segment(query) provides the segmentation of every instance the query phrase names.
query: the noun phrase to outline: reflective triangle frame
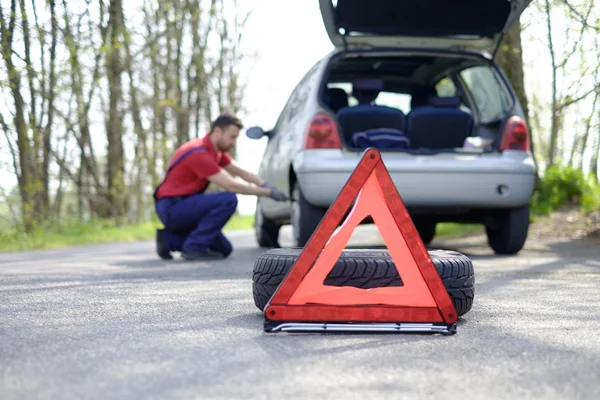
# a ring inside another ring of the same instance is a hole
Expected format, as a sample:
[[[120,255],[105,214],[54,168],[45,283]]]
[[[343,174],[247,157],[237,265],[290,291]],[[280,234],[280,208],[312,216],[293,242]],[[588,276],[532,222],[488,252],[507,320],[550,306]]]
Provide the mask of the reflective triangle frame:
[[[456,333],[457,312],[443,283],[404,205],[378,150],[369,147],[363,154],[362,158],[306,245],[296,261],[264,309],[265,322],[264,326],[265,332],[313,332],[317,331],[370,332],[422,332],[450,334]],[[366,216],[371,216],[379,229],[402,280],[404,286],[367,289],[327,286],[322,283],[332,269],[348,242],[355,228]],[[341,227],[340,223],[352,205],[351,210]]]

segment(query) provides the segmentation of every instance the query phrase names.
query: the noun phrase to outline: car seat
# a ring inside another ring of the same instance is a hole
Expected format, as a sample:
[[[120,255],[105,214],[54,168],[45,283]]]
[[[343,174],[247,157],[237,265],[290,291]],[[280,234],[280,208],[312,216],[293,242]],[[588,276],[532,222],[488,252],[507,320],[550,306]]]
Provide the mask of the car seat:
[[[420,148],[439,149],[456,148],[463,147],[465,139],[470,136],[473,126],[473,119],[470,114],[460,109],[460,97],[441,97],[433,96],[429,98],[428,104],[412,110],[407,116],[407,128],[406,133],[411,143],[411,148]]]
[[[383,88],[383,81],[376,79],[361,79],[353,81],[353,96],[358,100],[359,104],[351,107],[343,107],[337,114],[337,118],[346,139],[351,139],[354,134],[375,129],[387,129],[402,132],[404,131],[405,116],[402,111],[394,108],[373,104],[379,93]]]

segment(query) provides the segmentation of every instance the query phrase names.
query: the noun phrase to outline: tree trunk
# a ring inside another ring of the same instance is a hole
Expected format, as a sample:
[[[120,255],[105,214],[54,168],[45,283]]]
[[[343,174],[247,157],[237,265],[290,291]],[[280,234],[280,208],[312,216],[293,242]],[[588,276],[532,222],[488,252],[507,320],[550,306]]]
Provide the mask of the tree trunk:
[[[107,130],[108,147],[107,162],[107,170],[108,209],[104,211],[104,217],[122,217],[126,214],[125,179],[125,169],[124,158],[121,102],[122,98],[122,89],[121,74],[123,70],[121,53],[122,43],[122,0],[111,0],[109,7],[109,19],[108,24],[110,31],[110,40],[107,53],[107,77],[109,88],[109,108]]]
[[[17,146],[19,154],[20,175],[18,178],[19,187],[22,201],[22,213],[23,225],[26,232],[31,232],[35,225],[36,200],[39,189],[37,186],[34,161],[34,155],[29,141],[28,130],[25,113],[25,109],[26,105],[21,92],[21,75],[13,63],[12,59],[13,53],[13,40],[15,31],[16,17],[16,0],[11,0],[10,19],[7,27],[4,17],[4,10],[0,7],[1,50],[3,59],[6,66],[10,90],[13,98],[14,108],[14,125],[17,136]]]
[[[554,164],[556,155],[557,154],[558,134],[557,111],[558,113],[557,104],[557,66],[554,46],[553,42],[551,16],[551,8],[549,0],[545,0],[545,7],[547,27],[547,36],[552,68],[552,82],[551,117],[551,129],[550,144],[548,156],[548,165],[550,166]]]
[[[56,52],[58,37],[58,26],[55,7],[55,0],[49,0],[51,25],[51,37],[50,60],[49,80],[47,96],[47,121],[43,136],[43,155],[42,164],[44,187],[44,201],[47,205],[49,210],[50,204],[50,191],[49,187],[50,179],[49,169],[50,165],[50,155],[53,123],[54,117],[54,105],[56,93]],[[62,185],[62,174],[60,181]]]
[[[597,126],[597,133],[595,146],[593,149],[591,161],[590,165],[591,173],[596,179],[597,182],[600,182],[599,176],[599,172],[598,167],[599,167],[600,147],[600,122]],[[600,121],[600,110],[598,113],[598,118]]]
[[[507,76],[517,96],[528,121],[529,119],[529,113],[528,100],[525,89],[524,77],[523,52],[521,38],[521,24],[517,20],[506,34],[496,55],[496,61]]]
[[[38,111],[37,104],[39,97],[37,93],[35,81],[37,73],[34,68],[31,57],[31,39],[30,22],[26,11],[25,0],[20,0],[21,23],[22,27],[26,74],[29,91],[29,125],[27,131],[31,131],[32,137],[33,147],[31,155],[31,165],[34,182],[32,186],[34,207],[33,212],[37,221],[46,221],[48,210],[48,203],[45,202],[44,189],[47,186],[43,180],[42,165],[40,157],[42,146],[42,137],[37,123]]]
[[[596,93],[592,104],[592,108],[589,116],[585,120],[585,130],[583,136],[581,140],[581,145],[576,148],[574,147],[573,153],[576,153],[579,149],[579,156],[578,163],[579,169],[583,169],[583,156],[586,149],[588,145],[590,131],[592,127],[592,122],[595,114],[599,95]],[[573,154],[572,156],[570,165],[574,165]]]
[[[81,65],[79,61],[79,50],[80,46],[75,37],[72,29],[69,15],[67,12],[67,1],[63,0],[63,7],[65,27],[63,33],[66,48],[69,53],[69,64],[71,79],[71,89],[75,98],[77,122],[79,134],[75,136],[80,152],[80,163],[76,181],[77,189],[77,209],[78,215],[81,220],[85,220],[85,212],[84,205],[87,196],[94,205],[90,209],[90,213],[100,211],[96,204],[105,205],[101,198],[92,198],[90,176],[96,190],[95,196],[104,196],[103,187],[100,180],[98,168],[95,159],[91,137],[89,112],[95,81],[92,79],[89,95],[89,100],[86,101],[84,90],[84,84],[85,80]],[[99,57],[95,62],[99,63]]]
[[[185,12],[188,10],[179,4],[174,8],[175,18],[178,22],[173,24],[174,41],[176,52],[173,68],[175,79],[175,118],[175,135],[177,139],[177,147],[189,140],[189,111],[188,104],[184,102],[184,92],[183,87],[184,81],[182,72],[183,70],[183,63],[182,58],[183,48],[182,44],[184,27],[186,22],[186,17]],[[189,83],[187,89],[190,90]]]
[[[135,223],[140,223],[143,221],[144,199],[144,181],[143,177],[148,175],[148,169],[143,167],[148,161],[147,135],[142,123],[139,104],[137,86],[134,80],[133,58],[131,53],[129,32],[126,26],[124,15],[122,23],[123,29],[123,37],[126,56],[126,67],[129,79],[129,87],[131,106],[131,112],[137,141],[135,145],[134,164],[135,162],[135,175],[132,180],[135,182],[135,196],[136,202]],[[153,176],[155,171],[151,168],[152,183],[157,179]]]
[[[157,13],[151,15],[151,11],[146,3],[144,7],[144,12],[146,24],[146,32],[149,42],[149,53],[152,82],[152,96],[149,100],[152,107],[151,120],[152,144],[152,151],[149,160],[149,168],[151,172],[152,180],[152,186],[154,187],[160,183],[160,174],[158,174],[157,167],[158,160],[163,156],[159,145],[162,141],[160,118],[161,111],[160,96],[161,91],[160,84],[160,71],[158,59],[159,55],[159,49],[158,38],[153,29],[157,24],[158,18]]]

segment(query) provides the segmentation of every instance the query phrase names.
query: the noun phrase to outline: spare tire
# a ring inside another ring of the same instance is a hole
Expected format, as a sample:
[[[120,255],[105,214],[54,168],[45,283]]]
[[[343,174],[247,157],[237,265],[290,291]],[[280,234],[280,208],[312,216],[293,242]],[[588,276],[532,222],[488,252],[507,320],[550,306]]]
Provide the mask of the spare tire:
[[[399,286],[403,285],[392,258],[388,250],[356,249],[344,250],[332,270],[324,281],[324,285],[335,286],[349,286],[366,289],[370,288]],[[475,281],[473,264],[469,258],[459,252],[439,250],[430,250],[429,254],[446,288],[459,316],[466,314],[471,309],[474,299],[474,285]],[[302,248],[282,248],[269,250],[261,255],[255,263],[253,271],[253,296],[256,307],[262,311],[301,253]]]

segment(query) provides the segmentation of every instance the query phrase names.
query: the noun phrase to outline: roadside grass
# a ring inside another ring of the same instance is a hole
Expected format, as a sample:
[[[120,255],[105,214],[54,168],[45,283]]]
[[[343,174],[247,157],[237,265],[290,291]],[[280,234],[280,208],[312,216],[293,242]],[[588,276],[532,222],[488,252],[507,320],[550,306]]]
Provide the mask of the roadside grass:
[[[454,239],[468,236],[479,233],[485,233],[483,225],[479,224],[469,224],[447,223],[438,223],[436,229],[436,234],[435,239]]]
[[[30,235],[12,230],[0,230],[0,252],[7,252],[63,248],[75,246],[119,242],[127,242],[143,240],[154,240],[156,229],[162,226],[158,221],[136,225],[130,225],[118,226],[114,223],[101,221],[95,221],[90,223],[84,223],[76,222],[38,229]],[[481,229],[479,225],[444,223],[440,223],[437,228],[436,239],[445,238],[456,238],[469,235]],[[225,227],[225,231],[252,229],[255,216],[235,215]]]
[[[29,234],[12,230],[5,231],[0,228],[0,252],[5,252],[63,248],[73,246],[118,242],[125,242],[143,240],[154,240],[156,229],[162,227],[160,222],[152,222],[136,225],[128,225],[118,226],[113,222],[95,221],[88,223],[76,222],[36,229],[33,233]],[[234,215],[223,230],[238,230],[251,229],[254,220],[253,216]]]

